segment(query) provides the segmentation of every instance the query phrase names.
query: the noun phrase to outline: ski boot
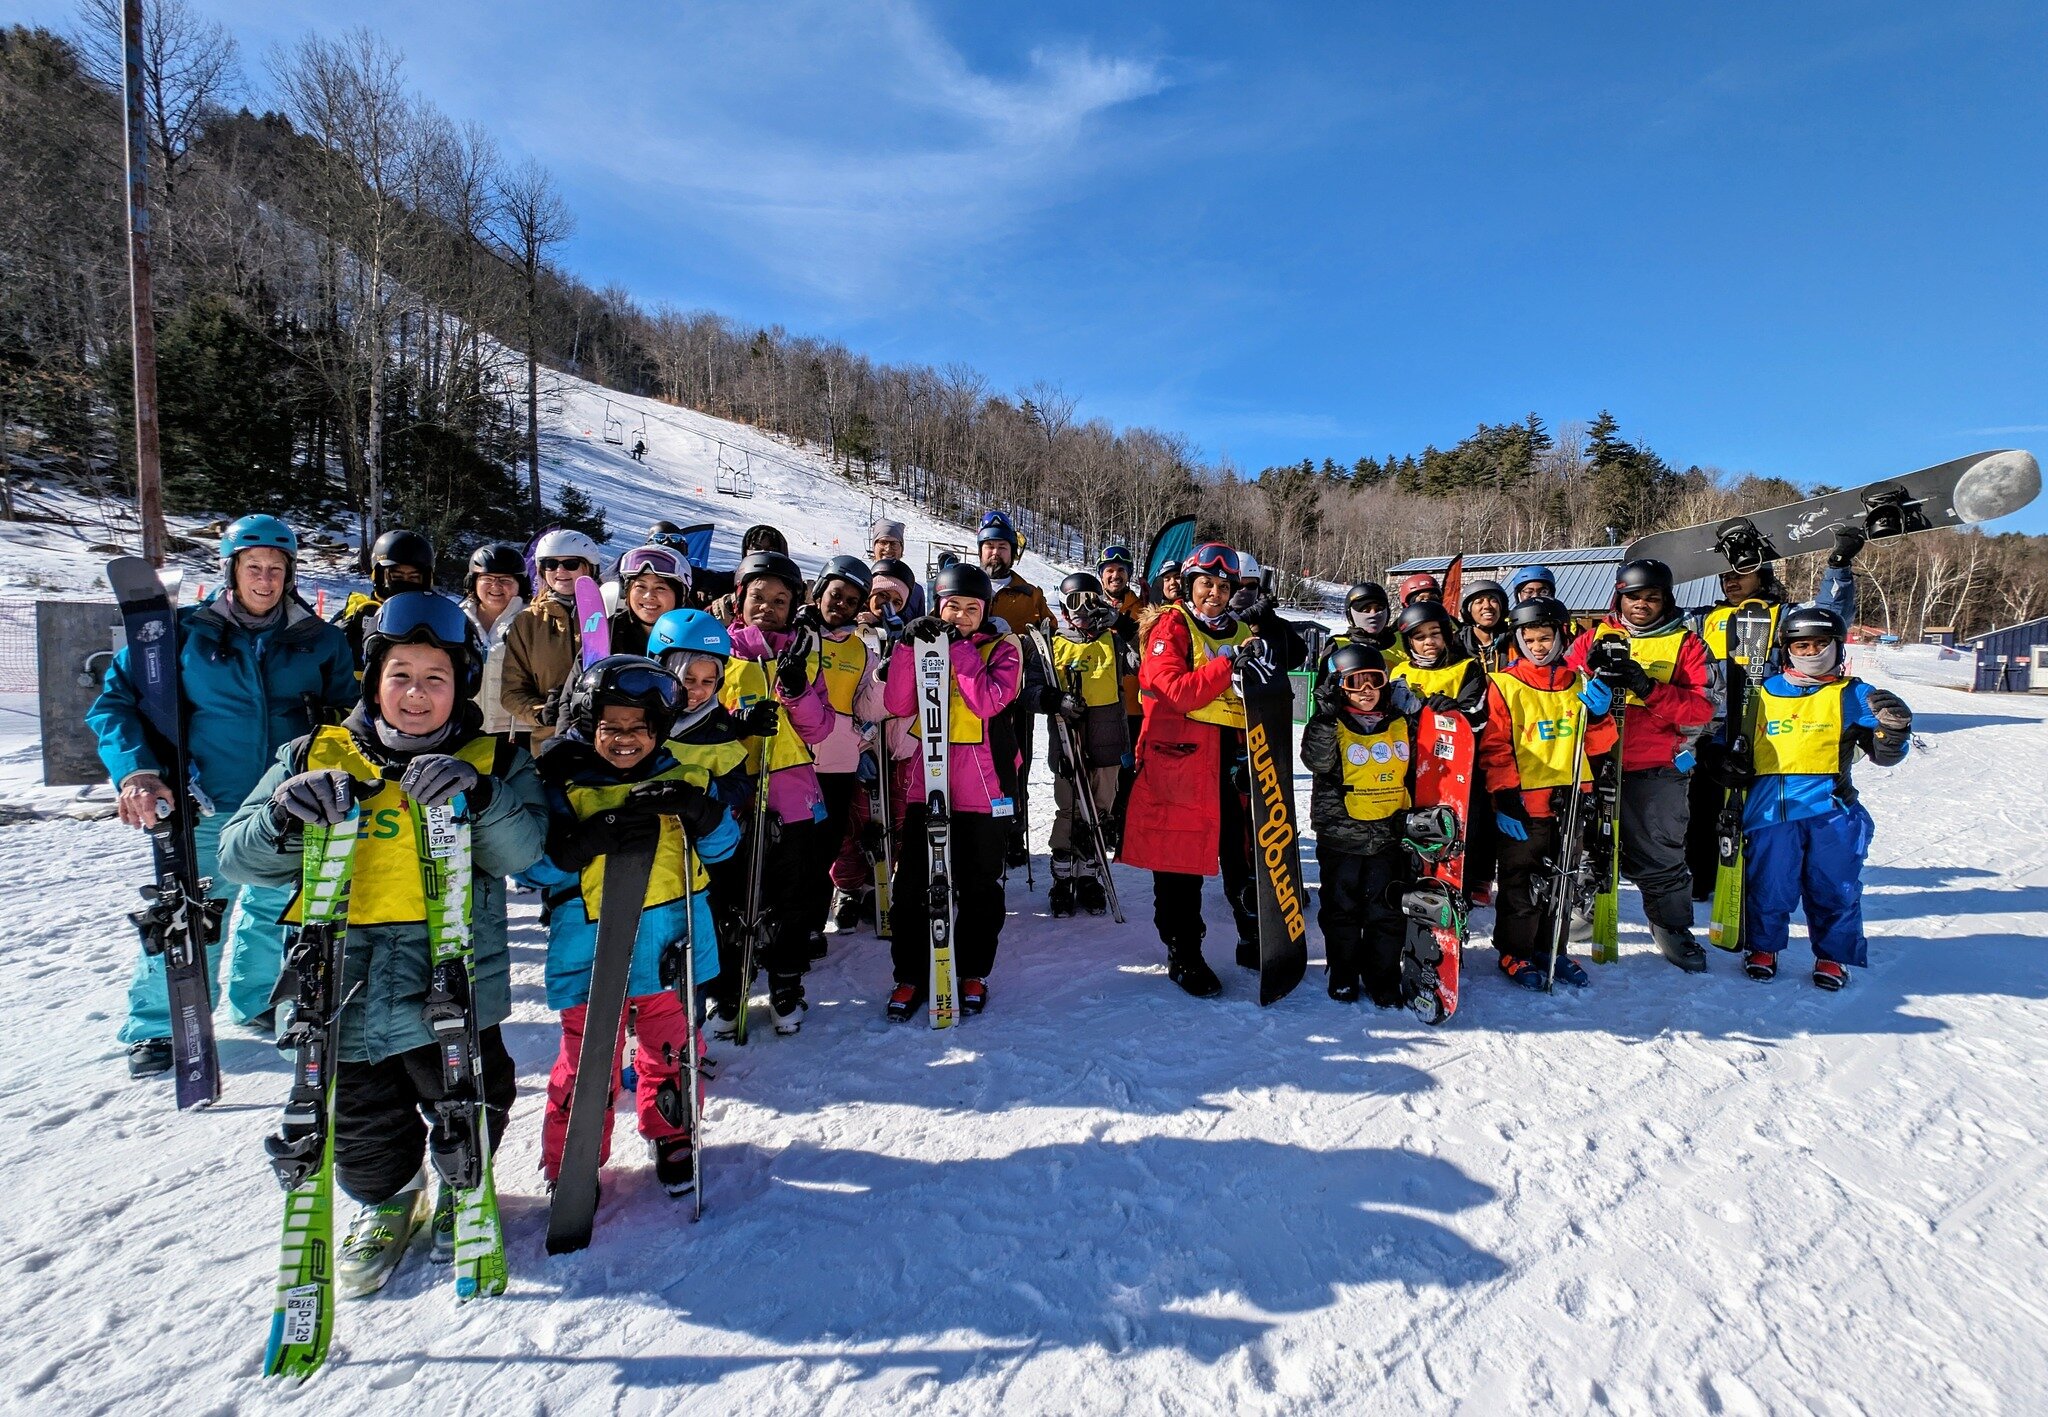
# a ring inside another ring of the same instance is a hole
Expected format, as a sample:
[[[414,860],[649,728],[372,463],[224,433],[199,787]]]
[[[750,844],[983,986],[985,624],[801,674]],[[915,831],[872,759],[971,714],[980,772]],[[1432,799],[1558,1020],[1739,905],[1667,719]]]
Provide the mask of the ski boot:
[[[731,1041],[736,1038],[738,1010],[737,1001],[719,1000],[713,1006],[710,1016],[710,1031],[712,1037],[726,1041]]]
[[[1587,971],[1567,954],[1560,952],[1557,957],[1554,973],[1554,977],[1576,988],[1584,988],[1590,985],[1590,977]]]
[[[808,1008],[801,976],[770,976],[770,1001],[776,1033],[784,1036],[797,1034],[802,1026],[804,1013]]]
[[[1049,894],[1050,911],[1054,918],[1072,917],[1077,911],[1077,892],[1075,880],[1063,877],[1053,881]]]
[[[418,1228],[430,1212],[431,1202],[423,1180],[381,1204],[361,1206],[352,1222],[335,1265],[335,1284],[341,1298],[358,1298],[383,1288],[403,1259]]]
[[[140,1040],[129,1045],[127,1052],[127,1065],[131,1079],[143,1079],[162,1075],[171,1071],[174,1064],[172,1041],[166,1038]]]
[[[455,1235],[456,1195],[455,1190],[444,1182],[438,1186],[430,1226],[430,1262],[438,1267],[453,1264],[455,1256],[456,1240]]]
[[[1842,990],[1848,981],[1846,970],[1842,965],[1834,961],[1820,960],[1814,966],[1812,977],[1815,985],[1825,991],[1834,992]]]
[[[1704,973],[1708,968],[1703,948],[1688,930],[1673,930],[1653,923],[1650,928],[1654,939],[1666,959],[1686,973]]]
[[[962,1013],[967,1016],[977,1016],[983,1013],[987,1002],[988,992],[986,980],[978,978],[967,978],[962,981],[960,989],[960,1005]]]
[[[1200,941],[1196,940],[1183,944],[1166,941],[1168,960],[1168,978],[1191,996],[1199,998],[1213,997],[1221,992],[1220,981],[1203,958]]]
[[[696,1170],[692,1140],[686,1137],[650,1139],[649,1146],[657,1180],[671,1197],[684,1197],[696,1188]]]
[[[1092,916],[1101,916],[1108,912],[1107,896],[1102,881],[1092,876],[1083,876],[1076,880],[1076,893],[1081,910]]]
[[[1744,958],[1744,970],[1748,977],[1759,982],[1774,979],[1777,969],[1777,961],[1775,953],[1757,950],[1747,951]]]
[[[835,888],[832,899],[828,930],[834,933],[850,933],[858,928],[865,912],[864,892]]]
[[[1535,961],[1501,953],[1498,960],[1499,967],[1502,973],[1521,986],[1532,991],[1545,991],[1549,985],[1548,975],[1542,966]]]
[[[907,1021],[913,1017],[924,1002],[924,993],[918,986],[911,984],[898,984],[894,988],[887,1002],[886,1015],[889,1020],[895,1022]]]

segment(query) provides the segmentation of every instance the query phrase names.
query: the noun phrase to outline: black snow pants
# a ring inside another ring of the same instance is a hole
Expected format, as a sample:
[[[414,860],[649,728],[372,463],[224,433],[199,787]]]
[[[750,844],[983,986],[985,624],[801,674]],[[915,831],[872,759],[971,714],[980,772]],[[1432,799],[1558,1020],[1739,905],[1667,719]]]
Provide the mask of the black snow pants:
[[[1620,849],[1622,874],[1639,888],[1649,923],[1674,932],[1689,932],[1693,922],[1692,875],[1687,863],[1687,827],[1690,816],[1689,778],[1675,767],[1659,767],[1624,774],[1620,805]]]
[[[1005,900],[1002,873],[1011,830],[1011,819],[958,811],[951,818],[949,861],[955,899],[954,956],[956,978],[987,978],[991,972],[1005,918]],[[892,884],[891,953],[895,982],[925,989],[930,983],[929,878],[925,828],[928,814],[922,802],[908,808],[896,859],[896,873]]]
[[[418,1174],[425,1159],[434,1103],[445,1098],[439,1049],[431,1044],[371,1063],[341,1062],[335,1078],[335,1169],[341,1190],[363,1205],[380,1204],[398,1194]],[[516,1069],[496,1025],[479,1031],[486,1111],[493,1148],[501,1141],[516,1091]]]
[[[1400,960],[1407,924],[1395,898],[1413,874],[1407,856],[1398,843],[1378,853],[1364,854],[1338,850],[1318,840],[1317,851],[1320,878],[1318,922],[1324,941],[1331,988],[1357,981],[1374,999],[1397,998],[1401,991]]]

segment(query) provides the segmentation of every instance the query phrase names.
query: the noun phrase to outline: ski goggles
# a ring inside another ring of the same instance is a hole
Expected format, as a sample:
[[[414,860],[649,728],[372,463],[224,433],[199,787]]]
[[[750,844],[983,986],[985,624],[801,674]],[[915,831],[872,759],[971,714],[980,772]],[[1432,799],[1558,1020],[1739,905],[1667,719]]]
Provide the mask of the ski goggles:
[[[464,645],[468,640],[469,623],[460,605],[448,597],[425,591],[410,591],[396,594],[382,604],[376,612],[375,632],[382,637],[399,643],[427,638],[444,647]]]
[[[1078,613],[1094,608],[1109,608],[1111,603],[1105,593],[1093,591],[1079,590],[1062,597],[1061,605],[1070,613]]]
[[[1184,577],[1203,575],[1228,579],[1234,582],[1239,578],[1240,564],[1233,549],[1221,543],[1212,542],[1199,547],[1186,559],[1181,568]]]
[[[1133,556],[1128,547],[1119,543],[1113,543],[1103,549],[1099,564],[1103,569],[1113,565],[1120,565],[1134,569],[1135,563]]]
[[[1389,682],[1387,674],[1382,670],[1367,668],[1361,668],[1348,671],[1338,676],[1337,682],[1340,688],[1348,692],[1371,690],[1377,691],[1384,690]]]
[[[542,557],[537,562],[538,569],[544,573],[567,569],[585,569],[590,567],[591,563],[583,557]]]
[[[650,572],[690,585],[692,577],[690,564],[684,555],[666,545],[650,544],[631,549],[621,557],[618,567],[619,578],[623,581],[645,572]]]
[[[654,703],[674,708],[679,702],[680,686],[673,673],[650,663],[644,666],[631,665],[611,673],[606,681],[606,690],[624,700],[644,705]]]

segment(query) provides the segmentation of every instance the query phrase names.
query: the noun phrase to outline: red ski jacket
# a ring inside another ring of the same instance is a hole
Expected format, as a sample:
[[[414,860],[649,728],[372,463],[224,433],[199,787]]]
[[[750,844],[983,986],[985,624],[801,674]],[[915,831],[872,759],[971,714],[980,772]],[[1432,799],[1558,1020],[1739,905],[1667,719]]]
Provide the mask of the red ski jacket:
[[[1688,629],[1680,639],[1669,682],[1655,682],[1643,704],[1629,704],[1623,712],[1623,771],[1632,772],[1673,766],[1678,749],[1701,732],[1712,721],[1714,710],[1709,688],[1709,662],[1703,640]],[[1566,662],[1572,669],[1583,669],[1593,643],[1604,627],[1624,637],[1628,632],[1612,617],[1582,633],[1570,648]]]
[[[1192,666],[1193,648],[1185,616],[1169,608],[1143,629],[1139,676],[1144,718],[1136,750],[1136,766],[1119,860],[1142,869],[1209,876],[1219,873],[1220,793],[1225,728],[1192,720],[1185,715],[1220,697],[1231,686],[1234,664],[1220,655],[1196,671]]]

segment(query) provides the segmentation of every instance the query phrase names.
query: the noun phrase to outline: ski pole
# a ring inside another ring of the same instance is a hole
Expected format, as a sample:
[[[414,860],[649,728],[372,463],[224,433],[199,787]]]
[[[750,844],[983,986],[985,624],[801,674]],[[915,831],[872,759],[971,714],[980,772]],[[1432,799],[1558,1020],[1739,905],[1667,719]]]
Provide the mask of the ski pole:
[[[1569,883],[1574,873],[1568,867],[1572,860],[1572,847],[1577,832],[1580,801],[1580,779],[1586,764],[1586,737],[1590,716],[1582,702],[1577,716],[1573,762],[1568,787],[1568,796],[1562,816],[1558,846],[1558,863],[1554,880],[1554,910],[1550,958],[1545,980],[1545,992],[1554,993],[1555,970],[1569,919]]]
[[[693,871],[694,840],[683,830],[684,896],[686,926],[683,975],[681,982],[686,1014],[686,1076],[695,1185],[693,1189],[693,1222],[701,1220],[704,1185],[701,1086],[699,1067],[699,1021],[695,988],[695,957]]]

